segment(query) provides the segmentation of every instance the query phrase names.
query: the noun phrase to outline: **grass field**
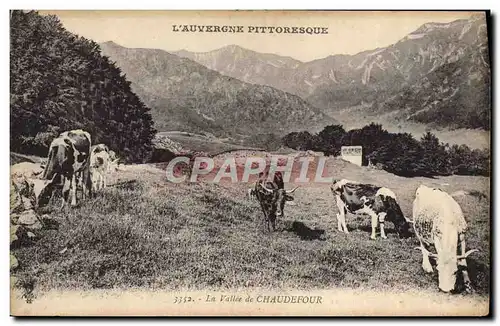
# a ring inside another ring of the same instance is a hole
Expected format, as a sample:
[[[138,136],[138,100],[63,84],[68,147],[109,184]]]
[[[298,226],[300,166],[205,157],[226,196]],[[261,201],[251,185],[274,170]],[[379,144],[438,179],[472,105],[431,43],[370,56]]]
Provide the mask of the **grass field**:
[[[164,132],[158,133],[167,137],[173,141],[179,143],[183,148],[187,148],[194,152],[201,152],[206,153],[209,155],[215,155],[219,153],[230,151],[245,149],[249,149],[249,146],[244,146],[222,141],[222,140],[201,135],[192,133],[184,132],[170,131],[172,132]]]
[[[302,186],[294,193],[295,201],[285,207],[285,219],[278,220],[278,232],[267,233],[258,202],[245,198],[247,184],[169,183],[163,171],[150,165],[131,165],[109,176],[109,187],[77,208],[60,211],[51,206],[47,210],[53,220],[53,228],[39,231],[39,240],[12,250],[21,264],[13,274],[17,279],[19,289],[34,286],[35,297],[53,289],[70,290],[122,289],[131,288],[172,290],[181,289],[195,290],[208,288],[225,289],[251,288],[292,289],[298,290],[339,288],[378,291],[437,291],[437,274],[427,276],[421,268],[421,253],[413,248],[419,243],[414,237],[402,241],[392,231],[392,224],[388,223],[388,239],[370,240],[370,220],[359,216],[347,215],[347,225],[351,233],[347,235],[336,231],[336,209],[327,184]],[[490,241],[489,178],[453,176],[436,179],[398,177],[382,171],[355,166],[337,159],[328,160],[327,174],[387,186],[395,192],[405,215],[411,218],[411,207],[415,190],[420,183],[438,185],[450,193],[463,190],[472,194],[457,197],[469,224],[467,239],[468,248],[476,248],[481,251],[468,257],[469,271],[477,297],[484,298],[489,295]]]

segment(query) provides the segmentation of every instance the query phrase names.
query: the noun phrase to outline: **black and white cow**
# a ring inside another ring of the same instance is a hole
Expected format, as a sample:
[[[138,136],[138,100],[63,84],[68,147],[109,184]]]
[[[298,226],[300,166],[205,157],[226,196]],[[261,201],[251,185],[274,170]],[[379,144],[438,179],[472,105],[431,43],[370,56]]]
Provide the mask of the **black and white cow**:
[[[372,228],[371,239],[375,239],[377,225],[380,224],[380,229],[381,237],[386,239],[387,237],[385,233],[384,224],[386,220],[393,223],[398,234],[401,238],[410,236],[409,227],[409,223],[404,216],[400,207],[397,201],[396,195],[389,189],[385,187],[381,187],[368,184],[363,184],[353,181],[343,179],[338,181],[334,181],[330,188],[335,198],[339,213],[337,214],[338,230],[345,233],[349,233],[346,225],[345,214],[348,212],[352,214],[368,214],[371,218],[371,224]]]
[[[72,206],[76,206],[76,199],[77,183],[81,180],[83,188],[83,197],[91,196],[92,192],[91,186],[90,167],[91,135],[87,132],[82,130],[70,130],[62,133],[52,141],[49,150],[47,165],[45,167],[42,178],[47,180],[55,178],[56,175],[62,178],[63,186],[62,192],[63,196],[63,205],[70,201]]]

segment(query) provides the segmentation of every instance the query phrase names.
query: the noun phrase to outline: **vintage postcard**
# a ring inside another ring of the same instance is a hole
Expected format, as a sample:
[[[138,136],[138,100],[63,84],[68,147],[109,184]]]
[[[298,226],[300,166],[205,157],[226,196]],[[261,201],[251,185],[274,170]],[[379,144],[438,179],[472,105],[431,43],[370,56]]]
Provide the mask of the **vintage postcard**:
[[[12,10],[10,14],[10,275],[11,316],[486,316],[490,314],[491,267],[490,144],[491,120],[490,24],[488,11],[76,11]]]

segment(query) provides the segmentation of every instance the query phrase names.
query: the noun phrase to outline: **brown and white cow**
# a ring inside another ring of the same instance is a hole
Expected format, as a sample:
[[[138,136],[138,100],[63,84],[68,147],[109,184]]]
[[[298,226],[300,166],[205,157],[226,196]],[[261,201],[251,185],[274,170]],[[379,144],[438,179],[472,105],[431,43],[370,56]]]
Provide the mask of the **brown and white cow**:
[[[385,228],[385,220],[389,221],[393,223],[397,232],[400,237],[407,237],[410,235],[409,230],[409,223],[406,219],[397,201],[396,195],[389,188],[366,184],[362,184],[358,182],[343,179],[338,181],[334,181],[330,188],[335,198],[339,213],[337,214],[338,230],[345,233],[349,233],[346,224],[345,216],[348,212],[352,214],[365,214],[371,216],[371,226],[372,228],[371,239],[376,239],[376,230],[378,224],[380,228],[381,237],[386,239]]]
[[[270,231],[270,223],[274,232],[276,229],[276,217],[284,217],[284,207],[286,201],[293,201],[294,199],[291,195],[298,187],[298,186],[289,191],[284,189],[284,184],[281,173],[277,172],[274,176],[273,182],[265,181],[264,174],[261,173],[259,180],[256,183],[254,193],[261,206],[267,225],[268,231]]]
[[[111,162],[110,151],[105,144],[98,144],[91,147],[90,164],[90,169],[92,184],[92,189],[94,192],[102,189],[107,186],[106,177],[107,172],[110,170]]]
[[[116,154],[113,150],[108,150],[110,163],[108,165],[108,171],[112,172],[113,171],[117,171],[119,170],[119,166],[118,165],[119,159]]]
[[[83,197],[92,195],[90,172],[90,163],[91,137],[89,133],[83,130],[70,130],[62,133],[52,141],[49,150],[47,165],[45,167],[42,178],[47,180],[55,178],[55,175],[62,177],[63,185],[62,196],[63,194],[63,206],[70,200],[72,206],[76,206],[77,202],[76,197],[78,182],[82,182],[83,192]]]
[[[422,267],[426,273],[432,273],[433,269],[428,257],[436,258],[438,274],[439,289],[444,292],[450,292],[456,288],[456,274],[459,269],[462,274],[464,285],[467,292],[471,292],[472,290],[470,279],[468,274],[466,258],[473,252],[478,250],[473,249],[466,252],[465,244],[465,235],[467,226],[462,209],[452,196],[442,190],[428,187],[424,185],[420,185],[416,190],[415,197],[413,204],[413,225],[415,233],[420,243],[420,247],[416,247],[422,251]],[[457,255],[457,249],[460,244],[460,253]]]

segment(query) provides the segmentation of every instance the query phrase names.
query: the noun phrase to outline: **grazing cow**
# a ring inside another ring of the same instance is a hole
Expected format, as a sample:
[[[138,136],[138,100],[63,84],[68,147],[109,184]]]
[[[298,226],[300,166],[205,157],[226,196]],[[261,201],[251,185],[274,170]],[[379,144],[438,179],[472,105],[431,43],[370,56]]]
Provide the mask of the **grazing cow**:
[[[106,178],[106,174],[109,170],[110,164],[111,164],[109,151],[108,147],[104,144],[100,144],[92,146],[90,158],[90,169],[92,184],[92,190],[97,191],[106,187],[107,185]]]
[[[74,130],[61,133],[58,137],[53,140],[49,148],[48,161],[43,173],[43,179],[53,179],[55,174],[63,178],[63,188],[62,193],[64,206],[70,199],[72,207],[77,205],[76,194],[78,185],[77,183],[81,182],[83,187],[83,197],[92,196],[90,173],[90,161],[91,139],[89,132],[81,130]]]
[[[433,269],[429,260],[429,256],[436,259],[438,274],[439,289],[444,292],[449,292],[455,289],[456,279],[456,273],[459,269],[463,276],[464,285],[467,292],[472,292],[471,282],[468,275],[466,257],[476,250],[465,251],[465,234],[467,226],[462,209],[452,196],[441,190],[428,187],[424,185],[420,185],[416,190],[415,199],[413,203],[413,225],[415,233],[420,243],[420,247],[415,248],[421,250],[422,254],[422,267],[426,273],[432,273]],[[457,255],[457,250],[460,243],[460,254]],[[431,252],[435,250],[436,254]]]
[[[352,214],[368,214],[371,218],[371,224],[372,228],[371,239],[376,239],[376,229],[378,224],[380,224],[380,232],[383,239],[387,239],[384,226],[385,220],[392,222],[394,225],[399,237],[409,237],[409,223],[405,218],[397,201],[395,194],[388,188],[376,186],[368,184],[363,184],[356,182],[343,179],[339,181],[334,181],[330,188],[335,198],[339,213],[337,214],[338,230],[345,233],[349,233],[346,224],[345,215],[348,211]]]
[[[259,180],[256,182],[254,192],[256,197],[260,204],[266,220],[268,231],[270,231],[270,223],[272,226],[274,232],[276,229],[276,217],[284,217],[284,209],[285,201],[293,201],[294,199],[291,195],[298,187],[288,191],[284,189],[284,185],[281,173],[277,172],[274,177],[273,182],[266,182],[263,178],[263,174],[261,174]]]
[[[108,165],[108,171],[117,171],[119,170],[118,163],[119,159],[116,154],[113,150],[108,150],[110,162]]]

